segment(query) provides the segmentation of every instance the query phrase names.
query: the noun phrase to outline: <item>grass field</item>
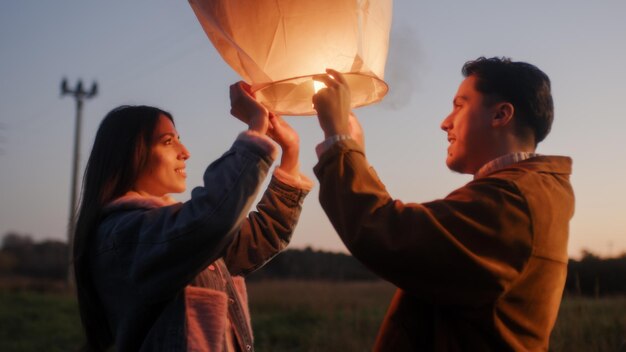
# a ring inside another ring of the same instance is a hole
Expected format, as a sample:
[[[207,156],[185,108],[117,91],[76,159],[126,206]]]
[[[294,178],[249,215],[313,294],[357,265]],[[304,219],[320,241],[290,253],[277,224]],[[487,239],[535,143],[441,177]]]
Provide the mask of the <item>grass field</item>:
[[[256,341],[257,351],[370,351],[378,328],[394,290],[390,285],[382,282],[344,283],[278,281],[253,283],[249,285],[250,305]],[[0,351],[74,351],[81,341],[80,328],[74,299],[71,295],[55,293],[17,292],[1,291],[0,296]],[[626,351],[626,297],[597,299],[585,298],[567,298],[563,301],[558,321],[552,336],[551,350],[574,352]]]

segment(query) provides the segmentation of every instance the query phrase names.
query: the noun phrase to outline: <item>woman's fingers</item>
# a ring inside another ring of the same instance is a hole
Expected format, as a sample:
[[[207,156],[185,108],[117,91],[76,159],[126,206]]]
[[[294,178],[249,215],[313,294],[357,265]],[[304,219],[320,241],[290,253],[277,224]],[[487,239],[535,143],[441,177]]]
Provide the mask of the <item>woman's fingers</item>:
[[[265,134],[267,131],[269,123],[268,116],[268,110],[253,97],[250,85],[242,81],[240,81],[230,86],[231,114],[240,120],[248,124],[249,129]]]

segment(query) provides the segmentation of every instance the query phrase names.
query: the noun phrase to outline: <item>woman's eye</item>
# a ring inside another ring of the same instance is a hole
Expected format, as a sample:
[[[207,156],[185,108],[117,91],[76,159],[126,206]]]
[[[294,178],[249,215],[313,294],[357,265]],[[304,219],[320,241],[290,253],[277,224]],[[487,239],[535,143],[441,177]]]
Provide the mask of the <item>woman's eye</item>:
[[[172,140],[173,139],[169,138],[165,140],[164,143],[165,144],[167,145],[172,144]]]

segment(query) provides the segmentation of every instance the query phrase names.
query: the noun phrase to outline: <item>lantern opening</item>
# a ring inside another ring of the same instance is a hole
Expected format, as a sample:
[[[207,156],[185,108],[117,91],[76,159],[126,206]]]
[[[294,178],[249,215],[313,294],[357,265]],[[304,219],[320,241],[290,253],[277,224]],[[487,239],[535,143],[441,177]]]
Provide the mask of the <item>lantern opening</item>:
[[[302,116],[316,115],[316,111],[312,107],[312,96],[320,89],[325,87],[324,83],[313,80],[313,77],[326,73],[316,74],[292,78],[274,82],[262,84],[252,84],[252,91],[255,95],[256,99],[269,109],[281,115]],[[388,90],[387,84],[382,80],[377,77],[360,73],[342,73],[350,88],[352,101],[351,108],[355,108],[380,101],[386,94]],[[320,88],[315,88],[318,83]]]

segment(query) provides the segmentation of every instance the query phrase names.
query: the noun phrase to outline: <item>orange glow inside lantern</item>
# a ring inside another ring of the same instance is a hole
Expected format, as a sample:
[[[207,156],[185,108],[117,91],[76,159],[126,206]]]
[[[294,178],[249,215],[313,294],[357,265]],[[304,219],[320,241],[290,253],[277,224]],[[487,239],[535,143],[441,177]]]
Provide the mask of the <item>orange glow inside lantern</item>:
[[[314,93],[316,93],[321,89],[325,87],[325,84],[321,82],[313,80]]]
[[[246,81],[251,85],[257,99],[269,109],[279,114],[290,115],[315,115],[311,103],[312,95],[324,85],[312,79],[315,75],[324,74],[328,67],[343,73],[350,87],[353,108],[380,101],[389,90],[384,80],[384,71],[387,55],[392,13],[392,0],[188,0],[205,32],[224,60]]]

